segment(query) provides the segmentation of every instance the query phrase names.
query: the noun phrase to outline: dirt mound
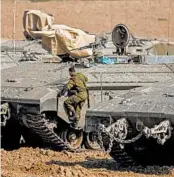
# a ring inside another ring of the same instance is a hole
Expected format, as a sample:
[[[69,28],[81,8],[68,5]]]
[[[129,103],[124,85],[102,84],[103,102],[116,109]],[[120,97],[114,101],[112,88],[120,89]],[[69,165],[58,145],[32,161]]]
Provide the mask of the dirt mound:
[[[150,177],[155,176],[168,176],[166,177],[174,176],[174,169],[171,167],[154,167],[156,166],[144,168],[140,167],[130,167],[129,169],[125,169],[118,167],[116,163],[106,154],[100,151],[85,151],[77,153],[71,153],[66,151],[60,152],[56,152],[51,150],[47,150],[36,148],[37,149],[29,148],[21,148],[17,150],[9,151],[1,150],[2,167],[1,169],[2,177],[62,177],[72,177],[70,176],[77,177],[112,177],[116,176],[123,177],[131,176],[135,177],[146,176]]]

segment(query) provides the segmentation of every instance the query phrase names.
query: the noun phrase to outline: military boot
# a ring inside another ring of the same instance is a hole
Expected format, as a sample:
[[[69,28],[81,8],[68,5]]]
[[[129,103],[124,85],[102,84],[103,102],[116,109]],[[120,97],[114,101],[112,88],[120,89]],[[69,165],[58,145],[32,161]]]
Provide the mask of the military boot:
[[[78,129],[78,123],[79,119],[78,114],[74,111],[73,110],[72,115],[73,116],[69,117],[70,122],[71,120],[71,126],[70,124],[71,127],[76,129],[77,127]]]
[[[79,118],[77,113],[74,111],[72,112],[72,116],[69,116],[69,120],[74,122],[75,121],[80,120],[77,118]]]
[[[71,128],[75,129],[79,129],[78,125],[78,121],[73,121],[70,125]]]

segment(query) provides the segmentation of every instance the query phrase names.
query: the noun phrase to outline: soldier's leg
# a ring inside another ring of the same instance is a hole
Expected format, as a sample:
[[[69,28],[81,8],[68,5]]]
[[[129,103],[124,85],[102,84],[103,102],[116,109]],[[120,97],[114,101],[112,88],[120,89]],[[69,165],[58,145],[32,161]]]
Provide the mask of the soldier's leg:
[[[74,109],[72,99],[70,96],[69,98],[67,98],[64,102],[64,106],[69,116],[70,116],[70,113],[74,111]]]
[[[74,95],[70,97],[66,100],[65,100],[64,104],[68,111],[70,111],[74,114],[76,114],[75,108],[79,103],[80,101],[81,103],[81,98],[75,95]],[[77,114],[76,117],[78,118]]]
[[[78,105],[77,103],[76,110],[77,115],[78,113],[78,117],[79,119],[77,120],[80,120],[81,116],[81,111],[83,106],[85,102],[86,101],[81,101]]]
[[[65,100],[64,103],[64,110],[69,117],[71,115],[71,111],[70,111],[65,103]]]

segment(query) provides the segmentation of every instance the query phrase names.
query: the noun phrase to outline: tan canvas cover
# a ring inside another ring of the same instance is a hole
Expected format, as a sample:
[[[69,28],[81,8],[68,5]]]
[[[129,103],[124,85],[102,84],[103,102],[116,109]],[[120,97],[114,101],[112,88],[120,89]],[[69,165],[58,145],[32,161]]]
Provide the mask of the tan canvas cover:
[[[76,57],[87,57],[92,55],[92,49],[90,48],[88,49],[78,50],[77,48],[83,47],[90,44],[91,43],[95,42],[95,35],[91,35],[79,29],[69,27],[65,25],[52,25],[48,27],[49,31],[34,32],[34,33],[38,33],[42,35],[42,44],[44,48],[48,50],[48,47],[50,51],[55,52],[56,50],[57,55],[59,55],[69,53],[71,56]],[[70,51],[73,49],[77,49],[77,50]],[[54,54],[56,53],[51,53]]]
[[[174,55],[174,45],[165,43],[160,43],[158,44],[154,44],[153,47],[153,53],[156,55],[168,55],[166,54],[170,55]]]
[[[30,37],[32,33],[30,32],[35,31],[40,31],[45,30],[48,25],[52,25],[54,21],[54,17],[45,13],[40,12],[42,11],[36,10],[30,10],[24,13],[23,22],[24,30]],[[37,35],[33,36],[36,37],[40,37]]]

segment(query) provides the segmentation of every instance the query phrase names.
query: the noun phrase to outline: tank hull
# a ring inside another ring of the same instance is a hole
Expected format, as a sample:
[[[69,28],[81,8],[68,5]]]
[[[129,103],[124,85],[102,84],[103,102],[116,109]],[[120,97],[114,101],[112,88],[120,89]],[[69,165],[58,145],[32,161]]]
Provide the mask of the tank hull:
[[[64,98],[58,99],[57,94],[65,83],[66,84],[69,78],[68,71],[69,64],[47,63],[40,57],[38,57],[37,61],[27,59],[22,62],[18,54],[13,54],[14,60],[16,60],[14,67],[2,69],[1,90],[1,103],[8,103],[15,115],[13,118],[20,124],[30,130],[29,126],[26,121],[33,123],[34,119],[43,123],[40,119],[46,113],[45,119],[50,123],[58,126],[59,130],[57,128],[56,133],[61,134],[61,137],[65,137],[65,135],[69,129],[69,121],[63,106]],[[88,86],[91,92],[96,91],[97,95],[94,101],[95,106],[99,101],[106,101],[110,99],[110,95],[105,95],[105,92],[109,91],[113,97],[118,94],[111,93],[113,91],[120,91],[126,92],[130,89],[138,87],[147,86],[157,82],[169,79],[173,76],[172,70],[166,65],[137,65],[131,64],[105,65],[98,64],[97,67],[87,68],[77,68],[77,71],[85,74],[89,78]],[[79,126],[83,129],[85,124],[85,109]],[[36,46],[34,51],[35,55],[40,50]],[[28,52],[28,46],[23,49]],[[4,63],[7,58],[3,58]],[[117,116],[113,117],[117,121]],[[36,128],[34,132],[39,132]],[[45,126],[44,131],[48,130]],[[87,135],[90,131],[86,131]],[[62,131],[66,133],[62,135]],[[34,127],[34,124],[29,125]]]
[[[86,122],[86,131],[102,133],[103,140],[103,145],[106,151],[111,144],[113,146],[110,150],[110,155],[117,161],[123,164],[137,163],[145,165],[150,164],[156,164],[160,165],[169,164],[174,164],[174,153],[173,149],[174,145],[174,78],[166,81],[154,84],[149,87],[144,87],[135,89],[126,94],[104,103],[100,103],[96,108],[87,111]],[[125,156],[126,162],[123,157],[121,161],[119,156]],[[111,142],[112,136],[114,139],[112,143]],[[98,142],[101,143],[101,140]]]

